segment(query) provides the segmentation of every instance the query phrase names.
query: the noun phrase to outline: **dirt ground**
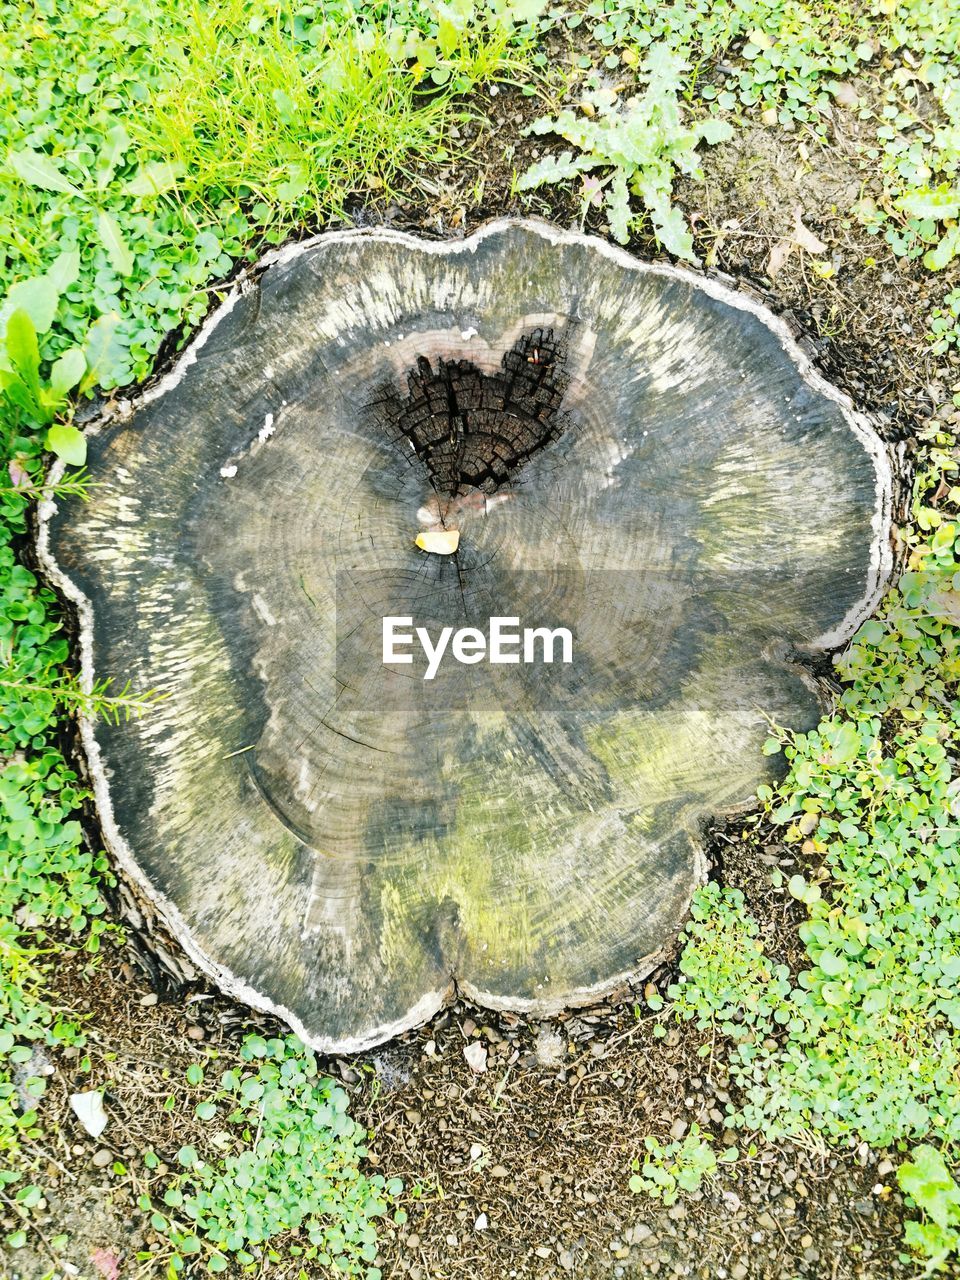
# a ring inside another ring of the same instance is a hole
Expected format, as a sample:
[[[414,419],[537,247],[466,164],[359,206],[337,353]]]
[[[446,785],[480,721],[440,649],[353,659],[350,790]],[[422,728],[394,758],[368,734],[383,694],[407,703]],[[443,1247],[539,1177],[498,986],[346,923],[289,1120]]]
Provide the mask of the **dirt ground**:
[[[456,1004],[427,1026],[358,1061],[326,1064],[354,1093],[354,1113],[375,1131],[370,1161],[405,1182],[406,1225],[384,1228],[380,1264],[385,1278],[493,1280],[497,1277],[693,1277],[730,1280],[891,1280],[917,1272],[899,1261],[903,1209],[890,1162],[863,1146],[829,1151],[816,1142],[760,1148],[671,1208],[627,1190],[631,1160],[642,1155],[644,1135],[680,1136],[694,1120],[723,1141],[726,1104],[737,1099],[724,1073],[722,1044],[701,1058],[702,1035],[687,1025],[655,1040],[652,1017],[634,992],[619,1001],[540,1024]],[[806,331],[822,369],[907,444],[930,419],[958,423],[949,395],[960,385],[959,361],[931,359],[924,338],[927,312],[949,284],[899,260],[843,213],[870,179],[860,166],[864,137],[852,112],[837,112],[834,145],[825,150],[814,136],[751,125],[705,157],[706,182],[683,184],[680,201],[696,223],[698,248],[717,270],[756,290]],[[150,963],[133,940],[90,972],[72,960],[55,974],[61,1001],[88,1011],[90,1072],[81,1075],[76,1051],[51,1055],[46,1127],[42,1156],[52,1190],[38,1219],[43,1237],[8,1257],[1,1273],[11,1280],[38,1280],[48,1274],[124,1280],[163,1275],[163,1251],[136,1199],[162,1186],[162,1168],[149,1180],[138,1153],[148,1144],[169,1161],[198,1125],[184,1097],[165,1110],[189,1063],[210,1048],[227,1055],[242,1031],[270,1024],[201,987],[153,989]],[[530,212],[579,226],[579,209],[569,197],[512,197],[509,178],[535,150],[518,132],[542,107],[504,89],[490,101],[493,120],[470,162],[422,176],[417,189],[357,214],[360,223],[381,221],[435,235],[463,235],[489,216]],[[777,862],[789,873],[790,853],[732,827],[714,832],[718,876],[739,887],[780,948],[799,958],[796,903],[771,886],[767,872]],[[796,213],[827,245],[833,276],[821,280],[798,251],[772,280],[766,271],[771,248],[789,231]],[[67,1107],[68,1093],[106,1080],[109,1125],[99,1141],[86,1137]],[[488,1047],[487,1072],[474,1074],[462,1050],[474,1038]],[[266,1264],[261,1275],[295,1277],[299,1267]],[[58,1250],[49,1242],[65,1231],[70,1243]],[[653,245],[639,240],[632,249],[648,257]]]

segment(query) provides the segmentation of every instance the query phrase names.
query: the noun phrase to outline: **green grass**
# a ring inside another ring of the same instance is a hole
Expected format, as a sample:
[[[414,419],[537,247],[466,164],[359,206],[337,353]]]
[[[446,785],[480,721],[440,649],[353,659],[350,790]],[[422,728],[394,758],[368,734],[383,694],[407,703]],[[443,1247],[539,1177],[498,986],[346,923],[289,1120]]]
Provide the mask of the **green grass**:
[[[186,5],[181,31],[160,50],[157,59],[163,86],[153,93],[134,137],[144,150],[159,153],[176,174],[179,197],[213,227],[234,210],[242,208],[265,239],[282,240],[294,225],[316,225],[331,215],[343,215],[351,196],[372,192],[394,195],[398,185],[410,185],[424,165],[451,159],[447,131],[452,121],[462,119],[466,109],[452,100],[450,88],[465,90],[507,68],[515,28],[471,8],[471,22],[452,32],[441,49],[426,20],[427,9],[404,8],[385,24],[374,22],[363,9],[322,10],[291,25],[279,12],[253,19],[244,0]],[[440,90],[420,64],[409,67],[405,58],[416,51],[445,68],[447,90]]]
[[[33,21],[24,21],[20,5],[0,2],[0,156],[9,157],[0,170],[0,298],[18,278],[38,276],[64,251],[79,251],[79,273],[63,295],[40,350],[47,359],[84,340],[94,319],[115,313],[119,320],[98,380],[106,388],[145,378],[164,337],[180,324],[195,325],[211,302],[206,285],[264,244],[344,214],[350,199],[388,194],[420,165],[449,159],[448,129],[466,111],[458,95],[483,78],[510,72],[522,30],[484,4],[448,6],[406,0],[389,8],[373,4],[287,7],[262,0],[225,0],[188,4],[154,0],[121,8],[105,0],[35,0]]]

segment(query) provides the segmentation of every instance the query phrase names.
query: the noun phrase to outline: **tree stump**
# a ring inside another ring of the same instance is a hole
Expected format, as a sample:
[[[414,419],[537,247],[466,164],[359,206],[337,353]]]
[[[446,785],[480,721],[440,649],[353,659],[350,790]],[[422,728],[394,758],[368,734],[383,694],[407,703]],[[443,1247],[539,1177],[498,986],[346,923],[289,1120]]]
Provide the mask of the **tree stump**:
[[[601,241],[532,222],[500,221],[459,242],[426,242],[396,232],[332,233],[271,255],[258,279],[237,286],[163,381],[90,432],[91,500],[44,504],[40,559],[79,612],[83,680],[108,677],[166,696],[143,716],[115,724],[82,718],[82,736],[107,848],[200,967],[228,993],[278,1014],[315,1047],[347,1053],[425,1021],[459,988],[485,1006],[544,1014],[589,1000],[660,962],[705,874],[704,823],[747,802],[773,766],[760,750],[769,719],[805,730],[822,710],[803,656],[841,644],[874,607],[889,569],[891,466],[869,422],[813,370],[780,321],[752,300],[696,274],[638,261]],[[453,629],[433,673],[417,627],[435,650],[444,627]]]

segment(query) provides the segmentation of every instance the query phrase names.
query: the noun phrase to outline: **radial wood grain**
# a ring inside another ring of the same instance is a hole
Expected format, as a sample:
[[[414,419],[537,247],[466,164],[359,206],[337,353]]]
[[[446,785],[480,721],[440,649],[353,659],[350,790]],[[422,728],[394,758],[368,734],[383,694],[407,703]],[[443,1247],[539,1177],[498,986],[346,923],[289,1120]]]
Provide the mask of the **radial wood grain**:
[[[500,222],[461,242],[429,243],[392,232],[330,234],[272,256],[258,280],[236,287],[166,380],[90,436],[91,499],[44,506],[40,558],[80,611],[83,679],[110,677],[167,695],[150,713],[124,724],[82,723],[106,843],[122,869],[155,902],[191,957],[229,992],[281,1014],[314,1046],[345,1051],[371,1045],[435,1012],[457,984],[486,1005],[548,1012],[648,970],[676,932],[705,869],[700,835],[709,817],[746,802],[771,766],[760,750],[769,717],[808,728],[821,709],[796,653],[840,644],[874,605],[888,569],[890,466],[871,426],[811,370],[778,321],[742,296],[687,272],[643,264],[601,242],[536,223]],[[381,618],[395,614],[425,626],[485,626],[494,614],[573,631],[574,662],[491,667],[446,662],[430,682],[422,664],[382,665]],[[456,555],[426,555],[413,540],[426,529],[460,531]]]

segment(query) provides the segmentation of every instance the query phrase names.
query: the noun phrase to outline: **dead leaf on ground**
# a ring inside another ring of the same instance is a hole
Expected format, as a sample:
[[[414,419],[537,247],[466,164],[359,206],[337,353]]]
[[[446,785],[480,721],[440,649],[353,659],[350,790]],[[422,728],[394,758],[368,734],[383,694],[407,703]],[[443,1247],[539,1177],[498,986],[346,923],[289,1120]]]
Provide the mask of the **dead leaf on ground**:
[[[853,109],[859,106],[859,96],[853,85],[848,82],[837,82],[831,87],[831,91],[837,104],[843,107]]]
[[[960,592],[952,590],[944,590],[934,594],[932,601],[932,612],[934,616],[942,618],[954,625],[960,625]]]
[[[747,41],[761,49],[768,50],[774,47],[774,40],[768,33],[763,30],[758,28],[747,33]]]
[[[770,254],[767,265],[767,274],[771,279],[781,270],[794,249],[798,248],[810,254],[818,254],[826,252],[828,246],[808,228],[804,224],[801,217],[801,212],[798,208],[794,213],[794,225],[790,235],[783,238],[775,244]]]

